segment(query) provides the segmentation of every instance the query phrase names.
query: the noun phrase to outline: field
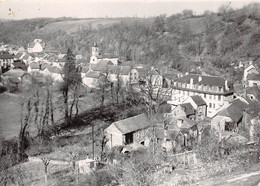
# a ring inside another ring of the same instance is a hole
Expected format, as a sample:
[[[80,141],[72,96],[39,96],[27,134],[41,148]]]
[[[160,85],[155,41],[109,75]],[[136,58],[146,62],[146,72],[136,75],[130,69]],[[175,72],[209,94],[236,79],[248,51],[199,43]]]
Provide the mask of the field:
[[[20,128],[20,110],[19,99],[20,99],[18,94],[2,93],[4,94],[0,94],[0,136],[2,140],[4,139],[9,140],[18,135]],[[98,104],[94,94],[93,93],[89,93],[86,97],[80,98],[79,105],[80,112],[84,111]],[[62,119],[64,113],[60,110],[56,110],[54,113],[55,121]],[[30,133],[32,136],[36,135],[37,130],[36,126],[30,124],[29,129]]]
[[[0,94],[0,134],[1,138],[6,139],[10,139],[18,135],[20,127],[20,114],[19,95],[4,93],[2,94]]]
[[[121,22],[127,23],[144,22],[142,23],[146,22],[148,23],[153,19],[149,19],[143,20],[145,19],[129,18],[113,18],[115,19],[108,18],[104,19],[100,18],[92,19],[88,19],[68,20],[52,22],[46,25],[42,28],[40,29],[41,31],[50,32],[52,33],[57,31],[60,30],[64,31],[68,33],[74,33],[78,31],[79,29],[83,29],[91,27],[92,29],[96,29],[100,26],[104,27],[108,27],[112,25],[117,24]]]

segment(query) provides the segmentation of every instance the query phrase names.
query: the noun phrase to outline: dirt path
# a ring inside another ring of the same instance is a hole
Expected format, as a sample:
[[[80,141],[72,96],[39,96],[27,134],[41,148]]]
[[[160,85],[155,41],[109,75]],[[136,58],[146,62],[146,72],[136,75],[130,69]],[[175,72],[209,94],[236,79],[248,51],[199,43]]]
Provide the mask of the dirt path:
[[[248,170],[243,173],[239,172],[240,173],[237,172],[231,173],[227,175],[215,177],[195,184],[195,185],[210,186],[215,186],[219,185],[226,186],[256,186],[260,185],[260,163],[259,163],[257,164],[256,164]]]

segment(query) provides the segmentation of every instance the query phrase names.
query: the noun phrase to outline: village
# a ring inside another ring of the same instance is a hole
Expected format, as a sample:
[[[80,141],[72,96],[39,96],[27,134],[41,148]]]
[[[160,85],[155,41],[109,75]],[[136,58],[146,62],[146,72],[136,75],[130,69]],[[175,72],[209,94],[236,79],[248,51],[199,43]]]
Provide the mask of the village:
[[[175,69],[167,67],[160,68],[139,64],[134,64],[127,61],[122,61],[119,56],[103,53],[97,42],[93,42],[90,60],[80,55],[74,55],[75,65],[80,71],[83,85],[88,92],[98,91],[102,89],[100,82],[106,82],[105,91],[109,92],[114,87],[121,87],[138,95],[140,103],[148,106],[137,115],[113,122],[103,130],[106,148],[122,147],[120,153],[125,154],[130,154],[141,149],[152,149],[153,155],[159,149],[166,153],[168,157],[175,158],[174,162],[179,161],[185,164],[197,164],[196,154],[193,148],[201,145],[206,133],[217,138],[217,143],[222,144],[223,155],[228,154],[231,148],[223,146],[223,141],[243,145],[257,144],[259,136],[260,112],[260,73],[253,61],[241,61],[233,68],[244,72],[239,82],[234,82],[219,76],[213,76],[203,73],[181,72]],[[22,90],[26,83],[33,84],[32,78],[44,85],[50,78],[53,85],[63,82],[63,68],[67,60],[67,51],[55,52],[46,46],[43,40],[36,39],[29,44],[27,49],[2,43],[0,48],[1,76],[1,89],[5,86],[5,91],[10,93]],[[100,161],[105,164],[109,161],[93,154],[76,162],[80,173],[88,173],[94,165],[93,163]],[[168,167],[171,171],[177,166],[170,163]],[[115,159],[111,162],[117,164],[119,160]]]

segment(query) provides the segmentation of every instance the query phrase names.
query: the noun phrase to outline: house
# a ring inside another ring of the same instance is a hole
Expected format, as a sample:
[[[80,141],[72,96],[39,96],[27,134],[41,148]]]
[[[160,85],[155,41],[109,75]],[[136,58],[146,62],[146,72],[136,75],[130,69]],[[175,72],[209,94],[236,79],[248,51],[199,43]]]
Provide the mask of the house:
[[[181,118],[185,117],[190,119],[195,120],[196,116],[196,111],[194,107],[189,103],[183,103],[174,108],[172,112],[172,116],[178,118],[183,117]]]
[[[194,95],[189,97],[182,103],[190,103],[196,111],[196,116],[195,120],[204,120],[204,119],[207,115],[207,105],[205,101],[201,98],[202,97],[198,95]]]
[[[191,146],[196,142],[195,140],[199,134],[198,133],[197,121],[191,120],[185,117],[180,117],[176,120],[172,115],[169,115],[164,122],[164,127],[160,126],[160,125],[156,127],[156,134],[157,140],[162,146],[167,151],[171,151],[175,152],[179,150],[177,149],[182,149],[183,145],[185,147]]]
[[[0,65],[2,73],[4,73],[8,71],[11,67],[14,61],[14,56],[11,54],[7,53],[3,53],[1,54],[0,55]]]
[[[97,71],[90,71],[86,73],[82,76],[82,83],[87,86],[91,88],[98,88],[99,84],[99,79],[102,75],[103,74]]]
[[[11,69],[0,76],[3,81],[3,83],[7,88],[10,92],[18,90],[21,88],[22,88],[23,83],[25,84],[27,82],[31,83],[31,76],[27,73],[21,69]]]
[[[42,52],[45,47],[45,43],[40,39],[35,39],[34,42],[29,43],[28,46],[28,53],[37,53]]]
[[[59,82],[63,81],[62,75],[62,71],[59,67],[53,66],[46,66],[46,67],[43,71],[44,75],[50,76],[54,82]]]
[[[255,101],[252,101],[248,100],[249,104],[247,108],[243,111],[243,115],[242,122],[239,126],[238,128],[238,132],[242,135],[249,139],[249,141],[253,142],[254,141],[258,141],[260,128],[260,103]]]
[[[107,143],[110,148],[114,146],[126,145],[129,144],[134,143],[138,143],[147,146],[149,145],[149,138],[150,132],[152,125],[150,121],[146,115],[145,114],[142,114],[122,120],[112,123],[109,127],[105,129],[106,137],[108,139],[108,143]]]
[[[245,97],[249,98],[251,101],[258,101],[259,103],[260,99],[260,88],[256,87],[249,87],[245,88]]]
[[[245,87],[252,87],[256,86],[260,87],[260,74],[254,73],[250,74],[248,74],[247,77]]]
[[[35,73],[40,72],[40,64],[37,62],[31,62],[28,67],[27,71],[29,72],[27,73]]]
[[[162,74],[164,79],[167,84],[167,87],[171,87],[170,86],[175,79],[177,79],[182,76],[182,73],[179,71],[175,69],[167,67],[162,67],[164,68],[160,69],[160,74]]]
[[[15,60],[13,64],[13,68],[16,69],[22,69],[23,71],[27,71],[27,66],[25,64],[22,60]]]
[[[219,133],[221,131],[237,131],[237,128],[241,122],[243,117],[243,112],[248,106],[248,102],[241,100],[238,98],[237,98],[231,102],[228,106],[217,113],[213,118],[211,122],[211,131]]]
[[[256,68],[253,64],[252,61],[251,61],[247,67],[247,68],[244,69],[243,80],[246,81],[247,80],[247,76],[250,74],[259,74],[259,73]]]
[[[207,116],[210,117],[214,116],[223,105],[229,103],[227,102],[233,99],[233,89],[234,88],[229,85],[228,86],[228,81],[221,77],[213,76],[204,76],[196,74],[188,74],[184,76],[179,78],[174,81],[172,87],[174,91],[173,91],[171,100],[172,101],[168,102],[174,106],[176,106],[180,104],[190,96],[197,95],[201,96],[201,97],[207,104]]]

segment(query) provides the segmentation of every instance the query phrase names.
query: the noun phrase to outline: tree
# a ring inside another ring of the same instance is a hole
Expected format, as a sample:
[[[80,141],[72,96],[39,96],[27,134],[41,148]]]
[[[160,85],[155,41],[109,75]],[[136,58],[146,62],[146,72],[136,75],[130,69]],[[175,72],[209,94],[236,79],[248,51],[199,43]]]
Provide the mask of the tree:
[[[82,80],[81,78],[80,69],[76,67],[75,61],[75,57],[70,49],[68,49],[67,54],[66,62],[63,69],[64,76],[63,77],[63,82],[61,86],[61,90],[63,95],[64,107],[64,114],[65,124],[70,126],[71,122],[73,113],[73,108],[76,107],[76,115],[78,111],[77,107],[79,95],[79,91]],[[72,98],[72,102],[69,110],[69,103],[70,93],[71,91],[73,95]]]
[[[161,16],[157,16],[154,21],[152,26],[155,31],[158,32],[163,32],[164,31],[165,19],[166,15],[159,15]]]
[[[46,185],[48,182],[48,166],[50,162],[50,158],[46,158],[45,157],[41,158],[41,159],[44,165],[44,169],[45,179]]]
[[[184,10],[182,11],[184,18],[189,18],[193,16],[193,11],[191,10]]]

